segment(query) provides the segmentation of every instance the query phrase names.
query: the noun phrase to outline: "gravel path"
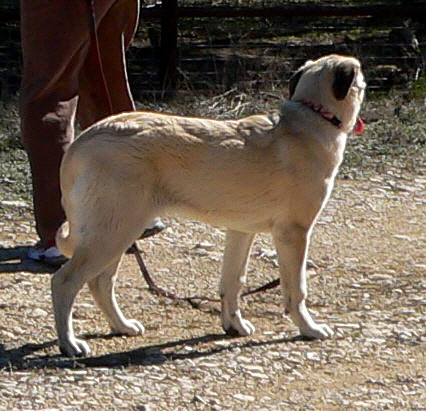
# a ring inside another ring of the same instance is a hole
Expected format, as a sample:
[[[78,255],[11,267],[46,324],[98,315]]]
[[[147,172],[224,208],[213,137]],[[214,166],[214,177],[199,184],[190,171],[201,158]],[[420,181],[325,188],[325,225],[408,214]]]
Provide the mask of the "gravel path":
[[[92,357],[74,361],[58,356],[50,300],[50,273],[42,266],[19,261],[26,248],[35,238],[27,203],[20,202],[1,203],[7,211],[0,222],[0,341],[0,409],[9,410],[302,410],[426,410],[426,240],[424,230],[426,218],[426,178],[386,174],[381,177],[352,181],[340,181],[315,230],[310,252],[309,306],[315,317],[334,328],[337,337],[326,341],[308,341],[298,338],[295,326],[284,317],[278,289],[247,297],[244,304],[244,315],[256,325],[256,335],[231,339],[222,334],[216,303],[203,304],[199,309],[150,294],[139,272],[134,257],[129,255],[123,259],[117,293],[125,315],[141,320],[147,329],[145,335],[136,337],[112,337],[107,335],[108,328],[86,289],[78,297],[75,313],[75,330],[88,338],[93,351]],[[141,243],[147,262],[159,284],[181,295],[203,294],[215,297],[224,236],[222,231],[196,223],[170,219],[165,233]],[[258,236],[252,252],[247,285],[253,287],[277,277],[276,256],[269,237]]]

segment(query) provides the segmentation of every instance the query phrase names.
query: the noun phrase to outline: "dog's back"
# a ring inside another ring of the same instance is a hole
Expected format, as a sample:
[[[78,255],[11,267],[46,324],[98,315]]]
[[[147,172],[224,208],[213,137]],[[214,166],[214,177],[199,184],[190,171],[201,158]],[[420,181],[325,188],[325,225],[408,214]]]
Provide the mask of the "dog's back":
[[[63,181],[62,188],[66,198],[72,197],[71,190],[76,190],[72,170],[78,170],[80,180],[77,185],[87,185],[87,190],[104,179],[113,193],[112,185],[134,187],[133,195],[137,191],[148,191],[154,200],[149,206],[158,208],[158,212],[175,212],[210,223],[252,231],[269,231],[272,220],[294,203],[306,205],[300,214],[312,216],[318,212],[325,195],[324,179],[329,178],[337,164],[333,164],[331,169],[321,169],[328,161],[321,152],[321,158],[317,160],[318,150],[310,134],[296,133],[279,114],[259,115],[237,120],[216,120],[175,116],[145,112],[130,112],[111,117],[98,123],[86,131],[73,145],[65,157],[62,168]],[[73,206],[63,203],[67,212]]]

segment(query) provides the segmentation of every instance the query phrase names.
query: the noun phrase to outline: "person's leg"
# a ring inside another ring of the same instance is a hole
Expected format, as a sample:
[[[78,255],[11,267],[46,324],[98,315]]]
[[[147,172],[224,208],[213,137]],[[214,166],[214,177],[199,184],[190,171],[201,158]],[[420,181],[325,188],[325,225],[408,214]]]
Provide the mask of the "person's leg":
[[[131,111],[135,108],[128,82],[125,61],[125,52],[130,44],[137,26],[139,13],[139,0],[117,0],[104,15],[100,17],[100,13],[95,7],[95,14],[97,22],[97,45],[93,36],[90,49],[79,77],[80,89],[79,93],[78,118],[81,128],[85,128],[104,117],[126,111]]]
[[[95,7],[95,14],[97,22],[97,45],[92,33],[92,40],[89,51],[79,76],[80,88],[79,92],[78,119],[80,126],[84,129],[99,120],[109,115],[127,111],[133,111],[135,107],[128,82],[125,60],[125,53],[130,44],[137,27],[139,15],[139,0],[119,0],[109,9],[103,17],[99,19],[100,13]],[[166,227],[158,216],[143,233],[140,238],[145,238],[160,232]]]
[[[74,120],[78,98],[79,86],[79,73],[86,57],[89,48],[91,15],[90,2],[86,0],[71,2],[67,0],[21,0],[21,35],[24,67],[20,101],[21,133],[22,141],[28,154],[32,174],[34,209],[36,229],[40,239],[40,249],[47,248],[53,245],[56,231],[65,218],[60,202],[59,167],[64,152],[74,138]],[[104,15],[115,0],[105,0],[100,3],[100,14]]]
[[[57,228],[65,220],[60,201],[59,168],[63,153],[72,141],[74,134],[73,125],[78,96],[78,74],[87,51],[88,39],[87,2],[76,1],[71,8],[67,0],[47,1],[21,0],[21,33],[24,65],[20,99],[21,137],[29,158],[33,182],[34,211],[37,231],[43,243],[52,245]]]

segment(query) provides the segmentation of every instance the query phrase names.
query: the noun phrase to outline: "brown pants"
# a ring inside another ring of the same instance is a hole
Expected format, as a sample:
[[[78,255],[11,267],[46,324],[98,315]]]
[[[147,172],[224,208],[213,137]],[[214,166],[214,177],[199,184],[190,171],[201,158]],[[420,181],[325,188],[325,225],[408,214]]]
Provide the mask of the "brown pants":
[[[32,173],[34,210],[37,231],[43,243],[49,244],[53,241],[56,231],[65,218],[60,202],[59,167],[64,152],[74,138],[74,123],[76,115],[82,129],[110,114],[134,109],[134,103],[128,85],[124,54],[131,41],[137,24],[139,7],[138,0],[94,0],[98,46],[94,43],[91,0],[21,0],[21,33],[23,57],[23,77],[21,89],[20,111],[22,140],[28,155]],[[107,99],[102,76],[104,77],[111,103]],[[101,55],[103,74],[99,67],[98,48]]]

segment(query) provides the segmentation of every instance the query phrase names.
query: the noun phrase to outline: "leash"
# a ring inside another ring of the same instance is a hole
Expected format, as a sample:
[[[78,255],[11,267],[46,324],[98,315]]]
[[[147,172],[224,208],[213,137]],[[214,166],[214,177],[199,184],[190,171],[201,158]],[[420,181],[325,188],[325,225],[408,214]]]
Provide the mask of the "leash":
[[[128,249],[127,252],[134,255],[144,278],[148,285],[148,290],[158,295],[174,300],[187,301],[193,308],[199,308],[201,302],[220,302],[220,299],[200,295],[196,295],[188,297],[182,297],[168,291],[157,285],[153,280],[142,258],[142,251],[136,242]],[[276,279],[259,287],[245,292],[240,295],[243,297],[268,290],[277,287],[280,283],[280,279]]]
[[[158,286],[154,281],[147,268],[142,256],[142,251],[136,242],[134,242],[127,252],[134,255],[138,264],[144,279],[148,285],[148,290],[158,295],[174,300],[178,300],[185,301],[195,308],[199,307],[201,301],[214,302],[220,302],[220,299],[200,295],[196,295],[188,297],[181,297]],[[101,87],[104,97],[108,104],[109,114],[113,114],[112,100],[110,95],[103,66],[96,26],[96,16],[94,4],[96,0],[89,0],[90,4],[91,17],[90,21],[91,31],[91,41],[95,49],[95,55],[98,73],[101,79]],[[279,278],[253,290],[249,290],[241,295],[246,296],[277,287],[280,282]]]

